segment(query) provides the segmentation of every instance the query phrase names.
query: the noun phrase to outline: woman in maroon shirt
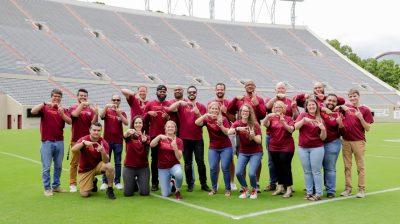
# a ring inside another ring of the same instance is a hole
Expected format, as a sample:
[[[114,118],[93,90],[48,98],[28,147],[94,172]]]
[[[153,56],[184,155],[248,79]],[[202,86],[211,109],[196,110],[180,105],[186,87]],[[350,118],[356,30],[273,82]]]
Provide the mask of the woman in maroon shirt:
[[[134,129],[129,129],[124,133],[124,137],[126,145],[126,155],[125,159],[123,172],[124,188],[124,196],[133,196],[135,190],[138,186],[140,195],[149,195],[149,180],[150,178],[149,173],[150,173],[148,165],[148,146],[151,139],[143,131],[143,122],[142,117],[139,115],[133,118],[132,122]]]
[[[176,136],[177,127],[175,122],[170,120],[165,125],[165,135],[161,134],[156,137],[151,141],[150,146],[151,148],[158,146],[158,173],[161,189],[161,193],[163,197],[168,197],[171,193],[171,191],[174,191],[177,200],[183,199],[181,195],[180,190],[182,186],[183,174],[181,166],[179,161],[182,156],[183,147],[183,143],[181,139]],[[174,179],[171,177],[174,176]]]
[[[307,194],[305,199],[313,201],[321,200],[322,192],[322,176],[321,171],[324,154],[324,141],[327,135],[325,126],[320,115],[320,108],[318,102],[312,98],[308,98],[305,103],[305,112],[302,112],[296,119],[295,127],[299,132],[299,155],[303,168],[306,187]],[[315,196],[313,193],[313,186],[315,186]]]
[[[211,102],[208,106],[207,113],[199,117],[195,122],[196,125],[201,126],[206,125],[209,135],[210,143],[209,147],[208,156],[210,167],[210,173],[212,184],[212,189],[209,193],[209,195],[213,195],[217,193],[218,172],[219,166],[220,161],[221,163],[221,167],[224,175],[225,191],[225,196],[231,196],[230,175],[230,168],[232,160],[232,145],[230,140],[228,136],[228,131],[230,127],[229,122],[226,117],[222,116],[219,102]]]
[[[267,131],[269,134],[270,139],[269,144],[269,149],[272,160],[274,167],[276,167],[278,184],[276,191],[271,194],[274,195],[284,194],[283,197],[288,198],[292,196],[292,189],[293,181],[292,177],[291,164],[294,152],[294,141],[292,137],[292,133],[294,130],[294,123],[293,119],[289,116],[285,115],[286,111],[286,106],[284,102],[277,100],[273,105],[272,109],[272,113],[268,114],[262,122],[267,128]],[[285,188],[287,189],[285,194]]]
[[[239,119],[233,123],[232,127],[229,129],[228,134],[235,134],[239,136],[240,143],[239,150],[238,160],[235,172],[238,180],[243,187],[243,191],[239,197],[240,198],[245,198],[249,197],[252,199],[257,199],[257,185],[256,172],[260,164],[263,152],[262,153],[261,136],[261,131],[260,126],[257,121],[254,112],[252,108],[249,104],[243,104],[239,111]],[[248,163],[250,164],[249,175],[252,188],[251,194],[248,188],[247,183],[244,174],[244,169]]]

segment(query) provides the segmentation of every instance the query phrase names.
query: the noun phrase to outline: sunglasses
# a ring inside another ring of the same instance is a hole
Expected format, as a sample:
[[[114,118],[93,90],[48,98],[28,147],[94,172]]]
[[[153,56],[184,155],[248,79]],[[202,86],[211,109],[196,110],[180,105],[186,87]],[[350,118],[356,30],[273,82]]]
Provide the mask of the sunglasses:
[[[120,102],[122,100],[118,99],[112,99],[112,101],[116,102]]]
[[[189,91],[188,94],[196,94],[198,92],[194,91]]]

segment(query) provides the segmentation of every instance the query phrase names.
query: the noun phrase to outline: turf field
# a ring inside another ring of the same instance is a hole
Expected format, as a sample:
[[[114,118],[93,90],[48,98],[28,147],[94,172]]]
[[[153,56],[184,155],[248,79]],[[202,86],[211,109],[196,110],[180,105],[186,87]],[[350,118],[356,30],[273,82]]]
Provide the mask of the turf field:
[[[232,198],[226,198],[223,194],[223,183],[220,177],[220,194],[210,197],[204,192],[200,191],[198,182],[193,193],[186,193],[184,184],[183,195],[184,199],[180,202],[156,197],[161,193],[155,192],[152,196],[146,197],[136,196],[128,198],[123,197],[121,191],[116,190],[117,200],[112,201],[105,198],[105,192],[95,193],[92,197],[85,199],[81,198],[78,193],[61,193],[49,198],[43,196],[43,190],[41,178],[39,129],[25,130],[0,131],[0,168],[1,172],[0,197],[0,223],[163,223],[294,223],[298,224],[323,223],[400,223],[400,124],[375,124],[367,137],[366,166],[367,190],[367,197],[363,199],[337,197],[332,200],[325,199],[316,203],[305,201],[303,197],[304,182],[300,163],[296,153],[293,163],[294,187],[296,191],[291,199],[284,199],[278,196],[271,196],[270,192],[262,192],[257,200],[245,199],[237,199],[238,192],[233,192]],[[338,194],[343,190],[344,185],[342,157],[340,157],[337,164],[338,178],[337,176]],[[62,179],[62,187],[68,190],[68,161],[64,160]],[[263,159],[262,186],[263,188],[268,178],[265,154]],[[70,138],[69,130],[66,130],[65,140]],[[356,189],[356,176],[353,175],[353,183]],[[354,175],[357,170],[353,169]]]

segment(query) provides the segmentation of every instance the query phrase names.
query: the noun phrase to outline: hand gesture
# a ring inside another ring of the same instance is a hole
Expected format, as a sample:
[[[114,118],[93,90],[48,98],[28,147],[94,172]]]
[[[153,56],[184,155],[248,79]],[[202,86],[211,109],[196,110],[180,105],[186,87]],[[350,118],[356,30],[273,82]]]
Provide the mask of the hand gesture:
[[[98,148],[97,146],[97,151],[101,153],[102,152],[104,152],[104,146],[102,144],[98,144],[97,142]]]
[[[107,108],[114,108],[115,105],[111,103],[107,104],[104,106]]]
[[[314,120],[316,121],[312,122],[322,130],[326,129],[325,128],[325,127],[322,121],[318,120]]]
[[[192,110],[196,115],[199,115],[200,113],[199,109],[197,107],[195,103],[194,106]]]
[[[329,115],[333,113],[331,110],[325,107],[324,107],[320,109],[322,110],[322,111]]]
[[[89,101],[85,101],[85,102],[80,103],[83,104],[84,107],[86,107],[90,106],[90,102]]]
[[[305,123],[313,123],[314,121],[314,120],[307,117],[304,117],[303,119]]]
[[[243,99],[243,96],[236,96],[236,99],[240,101]]]
[[[364,117],[363,116],[358,107],[356,109],[358,110],[355,112],[355,116],[360,120]]]
[[[279,120],[281,124],[285,124],[286,122],[286,121],[283,115],[280,115],[280,120]]]
[[[221,112],[223,113],[227,113],[227,109],[225,105],[222,104],[220,108]]]
[[[174,138],[171,143],[171,145],[173,149],[173,150],[177,150],[178,148],[176,140],[176,138]]]
[[[157,112],[155,111],[148,111],[148,115],[150,115],[152,117],[156,117],[157,116]]]
[[[160,136],[159,134],[159,138],[162,140],[166,140],[169,138],[165,135],[161,134]]]
[[[99,143],[84,140],[83,142],[82,140],[82,142],[85,147],[89,147],[94,145]]]
[[[251,101],[254,106],[258,106],[259,104],[258,97],[257,99],[257,94],[254,92],[252,96]]]
[[[342,124],[343,120],[342,116],[340,113],[339,115],[336,119],[336,121],[338,124]]]
[[[255,137],[255,133],[254,128],[249,128],[249,138],[252,139]]]
[[[162,112],[162,118],[168,120],[169,118],[169,117],[168,113]]]
[[[243,131],[247,131],[247,127],[236,127],[236,131],[242,132]]]
[[[223,126],[223,121],[222,117],[218,117],[220,118],[217,118],[217,124],[220,128],[221,127]]]
[[[62,115],[66,114],[65,113],[64,109],[60,104],[58,107],[58,112]]]
[[[181,100],[179,102],[180,106],[185,106],[189,104],[185,101]]]
[[[141,137],[142,142],[146,142],[148,138],[147,137],[145,134],[145,131]]]

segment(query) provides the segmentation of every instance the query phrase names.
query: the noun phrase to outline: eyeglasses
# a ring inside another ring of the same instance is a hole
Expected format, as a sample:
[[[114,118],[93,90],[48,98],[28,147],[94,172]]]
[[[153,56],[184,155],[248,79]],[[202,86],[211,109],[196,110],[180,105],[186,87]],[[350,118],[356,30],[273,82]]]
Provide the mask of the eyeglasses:
[[[112,99],[112,101],[116,102],[120,102],[122,100],[118,99]]]

